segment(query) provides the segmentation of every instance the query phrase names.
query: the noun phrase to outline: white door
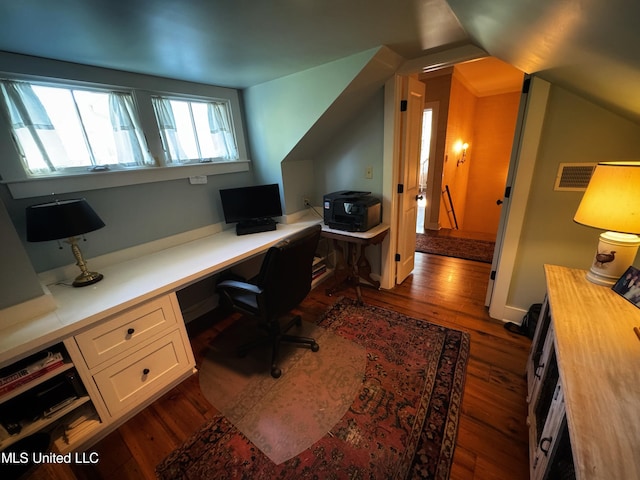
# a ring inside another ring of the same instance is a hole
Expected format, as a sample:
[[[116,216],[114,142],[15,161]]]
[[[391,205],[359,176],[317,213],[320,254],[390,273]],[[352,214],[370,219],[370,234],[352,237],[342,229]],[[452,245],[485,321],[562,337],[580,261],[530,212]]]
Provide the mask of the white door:
[[[492,318],[517,322],[523,317],[520,310],[511,312],[507,306],[507,302],[517,255],[517,248],[524,222],[525,213],[544,122],[550,87],[549,83],[537,77],[526,77],[522,95],[518,120],[507,179],[507,186],[499,224],[494,255],[485,303],[489,308],[489,314]]]
[[[489,306],[493,293],[496,274],[500,260],[500,255],[504,238],[506,222],[508,215],[510,203],[511,192],[515,177],[523,130],[530,83],[530,77],[525,76],[523,88],[521,94],[518,114],[516,124],[509,167],[507,176],[504,196],[502,202],[501,213],[496,238],[490,276],[487,290],[485,298],[485,306]]]
[[[414,267],[416,236],[416,227],[419,187],[420,156],[425,89],[425,84],[412,77],[407,77],[404,100],[402,104],[403,111],[401,115],[402,130],[402,144],[400,154],[400,169],[398,183],[398,202],[399,206],[398,225],[396,283],[400,284],[408,277]]]

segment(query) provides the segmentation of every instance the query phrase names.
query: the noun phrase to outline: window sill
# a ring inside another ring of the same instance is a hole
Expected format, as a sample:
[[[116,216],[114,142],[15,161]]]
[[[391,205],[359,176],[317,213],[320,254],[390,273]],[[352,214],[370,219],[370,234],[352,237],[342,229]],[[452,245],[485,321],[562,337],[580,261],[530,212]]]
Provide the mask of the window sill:
[[[22,180],[8,180],[1,182],[7,184],[13,198],[18,199],[59,194],[124,186],[189,178],[193,176],[212,175],[231,173],[244,172],[249,170],[249,159],[241,161],[179,166],[173,167],[153,167],[141,169],[122,171],[92,172],[84,174],[55,177],[33,178]]]

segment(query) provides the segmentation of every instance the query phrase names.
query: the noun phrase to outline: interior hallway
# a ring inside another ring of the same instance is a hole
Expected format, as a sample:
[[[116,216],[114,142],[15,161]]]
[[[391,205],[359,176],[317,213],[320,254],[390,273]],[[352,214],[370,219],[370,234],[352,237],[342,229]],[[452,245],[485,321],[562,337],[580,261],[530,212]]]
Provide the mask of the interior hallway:
[[[447,228],[442,228],[436,231],[434,230],[430,232],[436,232],[438,236],[445,237],[451,237],[464,238],[494,242],[496,241],[496,233],[478,232]],[[418,202],[418,210],[416,226],[416,233],[425,233],[424,218],[425,210],[425,206],[423,202]]]

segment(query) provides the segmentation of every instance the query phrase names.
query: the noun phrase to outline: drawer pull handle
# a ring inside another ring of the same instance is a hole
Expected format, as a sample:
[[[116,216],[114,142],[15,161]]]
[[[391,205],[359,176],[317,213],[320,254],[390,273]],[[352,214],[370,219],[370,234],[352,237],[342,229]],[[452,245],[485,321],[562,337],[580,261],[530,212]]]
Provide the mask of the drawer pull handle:
[[[127,331],[127,335],[133,335],[135,331],[134,328],[129,328]]]
[[[550,446],[552,441],[552,437],[544,437],[540,442],[540,450],[546,455],[544,456],[548,456]],[[546,441],[547,444],[546,447],[546,450],[544,445]]]
[[[147,368],[146,367],[143,371],[143,375],[145,375],[145,376],[149,374],[150,372],[151,371]]]

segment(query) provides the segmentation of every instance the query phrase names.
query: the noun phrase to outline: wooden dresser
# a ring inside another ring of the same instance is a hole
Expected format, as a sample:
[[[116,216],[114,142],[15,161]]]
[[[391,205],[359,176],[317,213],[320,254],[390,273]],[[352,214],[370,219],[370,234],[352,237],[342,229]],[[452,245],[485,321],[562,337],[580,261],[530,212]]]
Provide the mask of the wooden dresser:
[[[640,341],[633,328],[640,327],[640,309],[606,287],[593,284],[586,279],[586,271],[550,265],[545,265],[547,292],[533,341],[527,366],[531,479],[640,479]]]

